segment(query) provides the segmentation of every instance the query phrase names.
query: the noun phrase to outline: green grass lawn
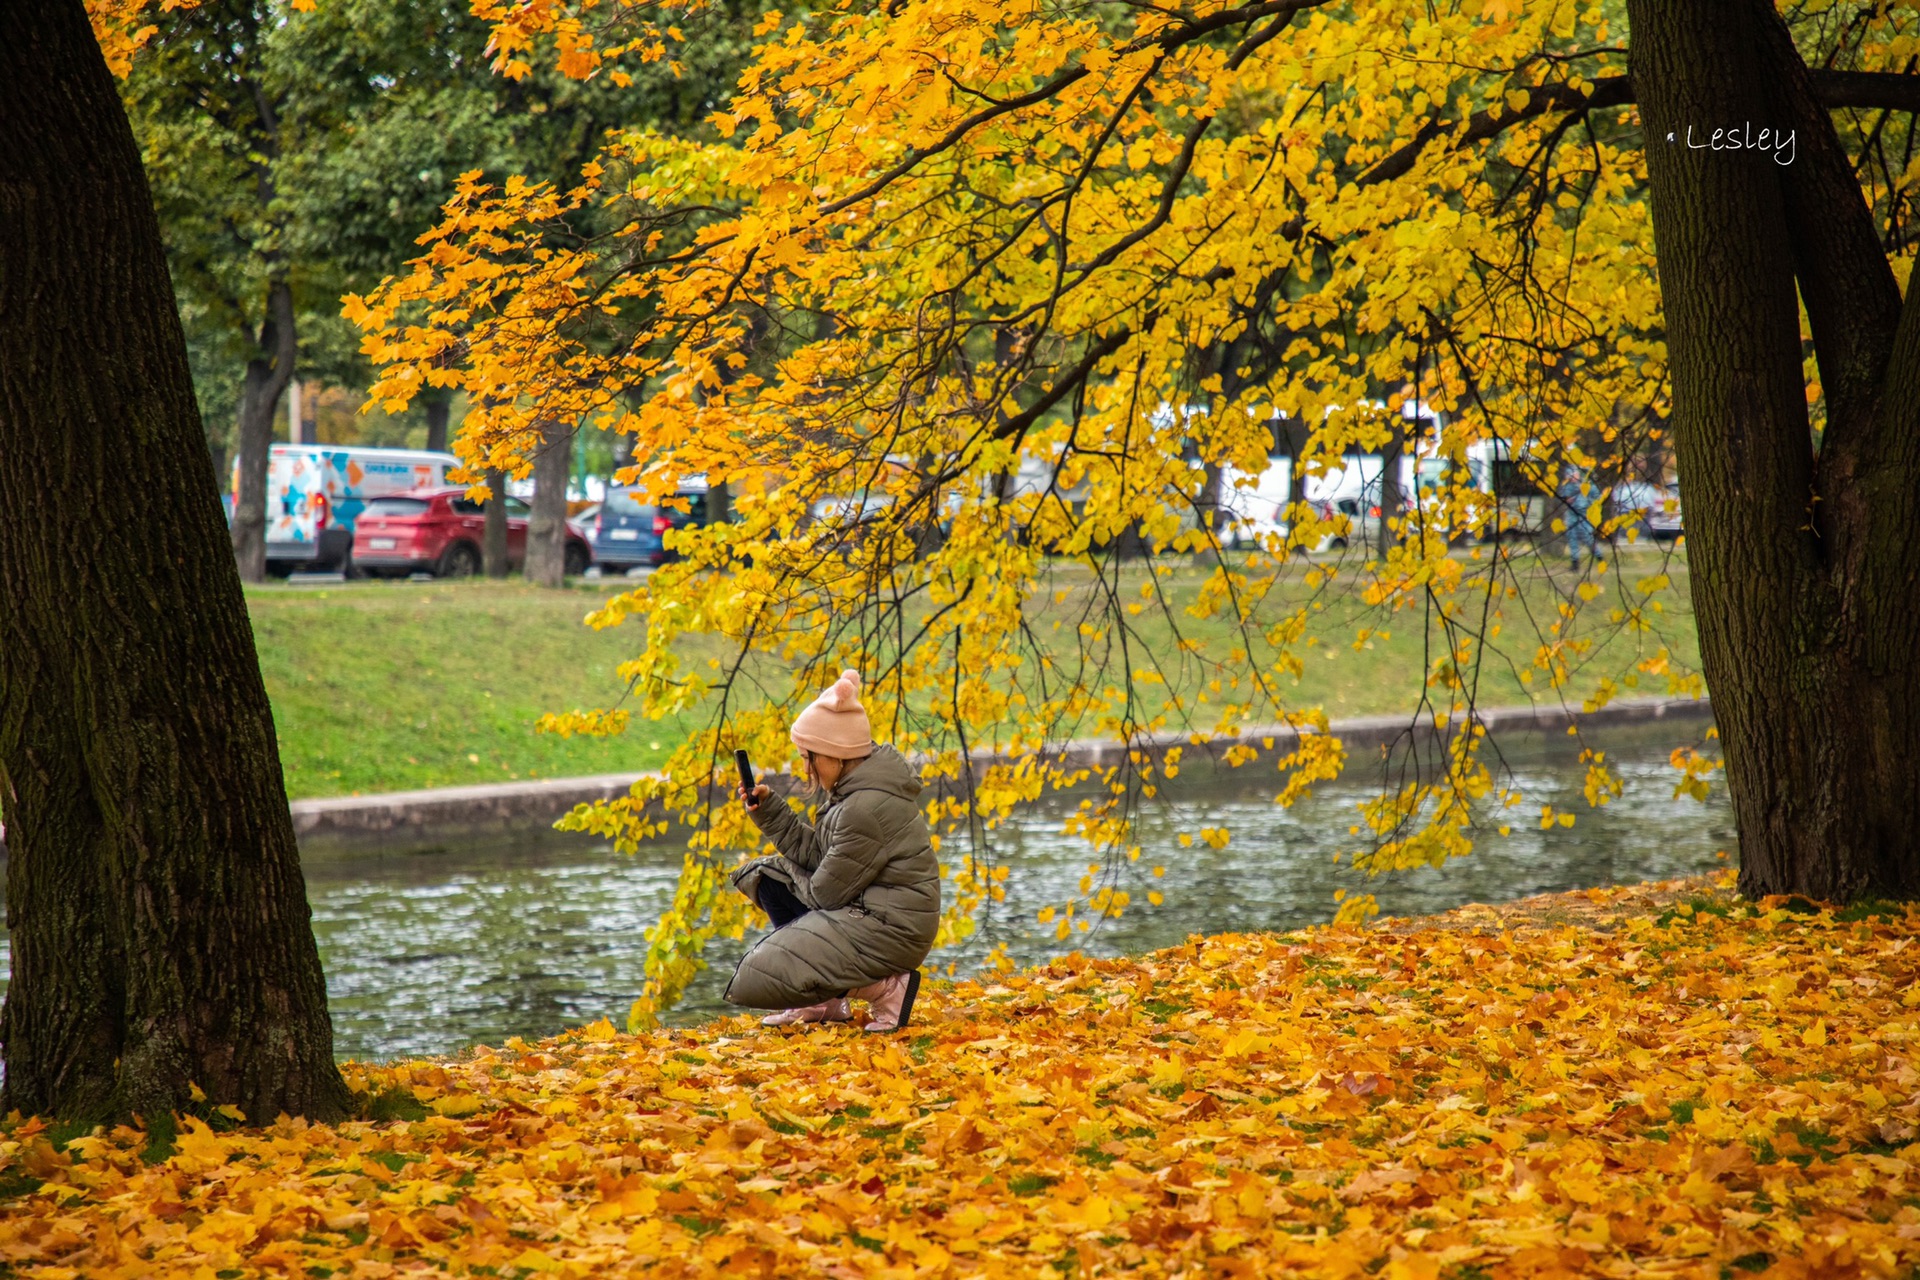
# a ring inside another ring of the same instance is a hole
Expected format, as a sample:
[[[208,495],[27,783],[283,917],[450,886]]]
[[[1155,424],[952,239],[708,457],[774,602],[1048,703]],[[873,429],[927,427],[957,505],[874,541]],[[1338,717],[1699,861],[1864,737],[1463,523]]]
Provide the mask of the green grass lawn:
[[[1317,607],[1306,643],[1299,650],[1304,670],[1280,691],[1290,707],[1323,706],[1332,718],[1403,712],[1413,707],[1422,687],[1422,676],[1447,648],[1442,630],[1416,609],[1389,610],[1364,605],[1359,594],[1368,577],[1356,558],[1315,560],[1320,568],[1338,567],[1339,574],[1315,588],[1302,581],[1303,566],[1294,567],[1255,617],[1279,618],[1308,603]],[[1596,688],[1602,676],[1618,679],[1638,661],[1666,647],[1676,668],[1695,669],[1699,658],[1683,553],[1659,547],[1621,547],[1604,571],[1588,580],[1598,595],[1581,606],[1566,635],[1593,641],[1589,652],[1571,657],[1570,698],[1576,703]],[[1532,663],[1575,585],[1563,560],[1518,556],[1519,597],[1499,600],[1500,618],[1491,619],[1475,699],[1483,707],[1541,703],[1556,706],[1560,696]],[[1174,623],[1183,639],[1200,641],[1208,655],[1225,657],[1238,643],[1224,619],[1165,618],[1165,612],[1147,604],[1130,622],[1137,631],[1136,666],[1159,662],[1168,673],[1176,668]],[[1661,609],[1653,633],[1635,633],[1608,621],[1609,610],[1647,601],[1637,584],[1664,573],[1674,586],[1657,594]],[[1067,591],[1064,603],[1043,602],[1036,614],[1061,617],[1063,641],[1093,587],[1086,572],[1067,566],[1053,587]],[[1197,566],[1175,570],[1169,595],[1181,604],[1192,598],[1205,571]],[[1666,679],[1640,674],[1638,687],[1619,687],[1618,697],[1664,695]],[[1137,600],[1137,575],[1115,593],[1120,599]],[[1190,667],[1185,695],[1190,706],[1197,687]]]
[[[646,769],[660,764],[670,749],[679,726],[641,722],[619,738],[565,740],[532,732],[541,713],[615,703],[623,692],[615,669],[640,642],[641,632],[630,626],[596,633],[581,620],[609,591],[594,583],[559,591],[537,589],[517,580],[456,582],[335,584],[325,587],[269,585],[246,592],[262,666],[274,710],[288,793],[296,798]]]
[[[532,731],[542,713],[617,703],[623,691],[615,669],[643,640],[636,624],[595,633],[581,619],[616,588],[586,581],[562,591],[539,590],[517,580],[438,583],[366,583],[248,588],[247,597],[277,726],[289,795],[298,798],[657,768],[685,728],[676,722],[639,722],[613,739],[561,739]],[[1284,692],[1294,706],[1322,703],[1335,718],[1406,710],[1414,704],[1428,660],[1417,614],[1389,616],[1359,606],[1344,575],[1334,589],[1319,592],[1326,605],[1299,684]],[[1614,675],[1665,642],[1681,664],[1696,661],[1682,557],[1630,551],[1599,581],[1605,595],[1582,614],[1581,631],[1602,629],[1607,600],[1633,596],[1632,582],[1666,568],[1681,589],[1662,595],[1667,610],[1661,638],[1616,635],[1575,684],[1583,694],[1600,674]],[[1538,569],[1523,568],[1523,599],[1505,602],[1508,618],[1483,673],[1480,700],[1485,707],[1556,698],[1540,684],[1528,687],[1517,676],[1537,644],[1527,612],[1551,621],[1558,585]],[[1224,626],[1183,619],[1183,630],[1223,655],[1228,647]],[[1062,617],[1091,585],[1085,570],[1066,566],[1052,586],[1069,590]],[[1134,622],[1150,647],[1168,648],[1169,629],[1146,610]],[[1183,567],[1170,580],[1175,601],[1188,598],[1202,571]],[[1309,597],[1308,587],[1295,581],[1276,593],[1276,609]],[[1664,692],[1664,682],[1650,679],[1622,696]],[[1360,625],[1377,632],[1357,651],[1352,641]],[[1131,596],[1136,599],[1139,568],[1129,566]]]

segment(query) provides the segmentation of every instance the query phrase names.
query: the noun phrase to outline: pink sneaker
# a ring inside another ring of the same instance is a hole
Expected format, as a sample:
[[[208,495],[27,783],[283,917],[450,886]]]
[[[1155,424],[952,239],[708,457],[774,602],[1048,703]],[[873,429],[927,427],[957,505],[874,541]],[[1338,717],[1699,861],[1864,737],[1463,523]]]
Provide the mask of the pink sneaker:
[[[842,1022],[851,1021],[852,1016],[848,998],[844,996],[827,1000],[812,1006],[788,1009],[762,1018],[762,1025],[768,1027],[779,1027],[797,1023]]]
[[[921,982],[921,973],[917,969],[894,975],[850,992],[850,996],[867,1000],[871,1006],[871,1018],[864,1029],[869,1032],[891,1032],[907,1025]]]

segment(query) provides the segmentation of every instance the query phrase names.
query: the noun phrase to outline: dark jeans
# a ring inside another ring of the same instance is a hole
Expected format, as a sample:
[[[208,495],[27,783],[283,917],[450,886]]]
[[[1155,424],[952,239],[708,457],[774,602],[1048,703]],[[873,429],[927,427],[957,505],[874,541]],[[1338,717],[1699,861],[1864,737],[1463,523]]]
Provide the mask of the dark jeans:
[[[783,884],[771,877],[762,877],[758,886],[758,905],[766,912],[775,928],[784,926],[808,913],[808,908]]]

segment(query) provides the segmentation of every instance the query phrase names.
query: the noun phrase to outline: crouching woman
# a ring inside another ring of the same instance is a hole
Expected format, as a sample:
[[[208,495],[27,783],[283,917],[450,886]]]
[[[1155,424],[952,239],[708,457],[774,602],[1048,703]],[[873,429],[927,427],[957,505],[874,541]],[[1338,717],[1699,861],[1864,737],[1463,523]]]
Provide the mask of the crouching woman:
[[[753,820],[779,852],[750,862],[734,872],[731,883],[766,912],[775,927],[744,955],[725,993],[730,1004],[781,1011],[761,1020],[767,1026],[851,1020],[850,997],[870,1002],[869,1032],[892,1031],[907,1024],[920,984],[919,967],[931,949],[940,916],[939,874],[928,828],[919,805],[920,781],[897,749],[873,743],[856,671],[847,671],[819,698],[799,714],[790,736],[802,754],[813,791],[826,797],[812,826],[763,785],[742,797]]]

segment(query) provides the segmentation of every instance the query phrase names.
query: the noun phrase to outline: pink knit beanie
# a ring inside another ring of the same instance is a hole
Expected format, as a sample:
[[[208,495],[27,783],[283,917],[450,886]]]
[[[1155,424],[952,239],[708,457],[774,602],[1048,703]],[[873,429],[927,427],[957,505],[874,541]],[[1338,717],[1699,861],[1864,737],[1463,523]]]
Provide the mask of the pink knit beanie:
[[[830,688],[799,714],[789,732],[792,740],[800,749],[842,759],[858,758],[870,754],[873,746],[868,718],[859,700],[860,678],[855,670],[846,670]]]

